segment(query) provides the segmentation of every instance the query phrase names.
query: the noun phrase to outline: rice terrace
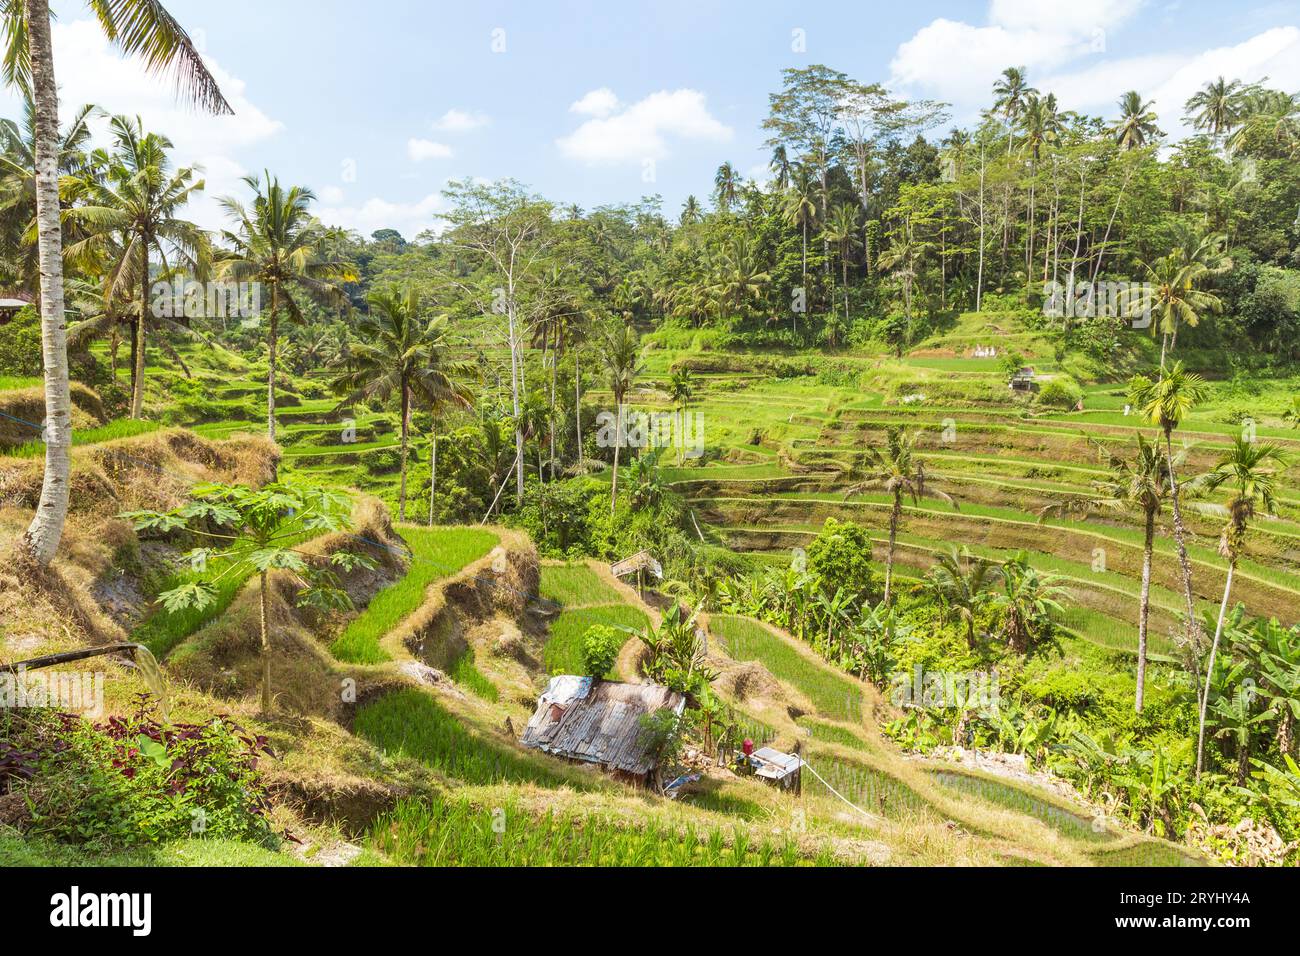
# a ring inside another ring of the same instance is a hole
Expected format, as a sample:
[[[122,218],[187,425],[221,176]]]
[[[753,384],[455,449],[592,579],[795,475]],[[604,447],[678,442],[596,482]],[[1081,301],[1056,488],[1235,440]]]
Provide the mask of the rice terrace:
[[[1282,868],[1300,865],[1300,11],[1284,2],[1230,27],[1204,10],[1131,2],[970,4],[963,21],[898,10],[732,8],[732,46],[703,39],[721,9],[582,14],[571,4],[446,11],[395,3],[385,39],[420,82],[352,75],[285,83],[269,58],[274,33],[310,7],[26,1],[3,6],[7,29],[0,153],[0,863],[7,867],[570,868]],[[343,22],[306,24],[297,69],[342,56]],[[359,26],[345,57],[387,63],[378,36]],[[679,25],[687,49],[728,69],[672,54],[663,16]],[[1167,47],[1135,41],[1179,20]]]

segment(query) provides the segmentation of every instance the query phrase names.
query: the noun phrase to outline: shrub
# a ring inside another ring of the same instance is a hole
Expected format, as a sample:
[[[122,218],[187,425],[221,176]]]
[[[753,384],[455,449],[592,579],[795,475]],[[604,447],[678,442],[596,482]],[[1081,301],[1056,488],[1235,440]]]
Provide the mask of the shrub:
[[[222,716],[202,724],[160,722],[149,715],[149,697],[141,696],[134,714],[95,723],[71,714],[44,714],[29,720],[12,719],[4,736],[21,735],[22,744],[36,755],[34,773],[20,788],[31,809],[30,833],[99,848],[152,844],[195,836],[249,841],[272,848],[279,842],[267,819],[269,800],[257,766],[261,754],[272,754],[264,737],[252,735]]]
[[[1081,389],[1072,378],[1063,375],[1052,379],[1043,385],[1037,396],[1038,404],[1049,407],[1060,408],[1073,408],[1082,400],[1083,394]]]
[[[581,647],[581,652],[584,674],[599,678],[603,677],[611,672],[627,636],[608,625],[598,624],[589,627],[583,635]]]
[[[0,375],[24,377],[41,376],[43,369],[41,345],[40,320],[34,307],[21,308],[9,323],[0,326]]]
[[[875,595],[877,582],[871,567],[872,543],[869,530],[852,522],[842,522],[829,517],[818,535],[807,547],[807,570],[819,580],[823,589],[832,592],[839,586],[863,599],[869,599]]]

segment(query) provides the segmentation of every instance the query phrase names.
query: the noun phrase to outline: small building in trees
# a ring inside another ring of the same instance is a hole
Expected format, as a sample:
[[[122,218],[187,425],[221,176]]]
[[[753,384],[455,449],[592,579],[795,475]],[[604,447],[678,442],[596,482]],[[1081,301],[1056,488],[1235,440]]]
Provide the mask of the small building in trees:
[[[1018,391],[1031,392],[1037,390],[1037,377],[1034,368],[1030,366],[1023,366],[1014,373],[1009,383],[1009,387],[1013,390]]]

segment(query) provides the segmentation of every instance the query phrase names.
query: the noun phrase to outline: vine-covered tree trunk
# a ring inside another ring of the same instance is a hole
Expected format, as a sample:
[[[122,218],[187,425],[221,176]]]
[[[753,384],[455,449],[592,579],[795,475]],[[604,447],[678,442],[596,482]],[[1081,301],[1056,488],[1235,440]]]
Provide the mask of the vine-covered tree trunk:
[[[148,252],[149,242],[147,234],[141,234],[141,258],[140,299],[139,310],[136,323],[136,346],[131,409],[131,418],[141,419],[143,408],[144,371],[147,347],[147,325],[149,278],[148,272],[149,260]]]
[[[272,283],[272,289],[268,336],[267,412],[268,420],[268,437],[273,443],[276,439],[276,402],[275,397],[278,336],[278,300],[279,288],[278,283]]]
[[[271,678],[271,648],[268,625],[268,583],[269,577],[267,571],[261,571],[260,576],[260,630],[263,671],[261,693],[261,709],[263,714],[270,714],[272,707]]]
[[[1230,558],[1223,596],[1207,666],[1203,692],[1201,696],[1198,735],[1196,774],[1198,781],[1203,768],[1204,740],[1207,710],[1217,653],[1222,634],[1236,563],[1235,554]]]
[[[57,91],[54,70],[47,0],[23,0],[30,51],[34,109],[36,211],[45,410],[45,465],[41,493],[35,514],[23,538],[24,547],[40,565],[48,565],[57,551],[68,509],[71,436],[71,409],[67,354],[59,196]]]
[[[401,386],[400,476],[399,497],[399,522],[404,522],[406,502],[409,433],[410,411],[410,389],[404,379]]]

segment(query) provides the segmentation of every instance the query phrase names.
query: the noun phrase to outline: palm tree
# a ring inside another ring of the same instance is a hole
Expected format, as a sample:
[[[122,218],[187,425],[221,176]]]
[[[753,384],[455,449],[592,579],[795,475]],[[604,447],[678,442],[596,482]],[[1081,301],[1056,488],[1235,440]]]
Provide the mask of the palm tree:
[[[348,301],[339,284],[360,278],[351,263],[328,257],[330,232],[308,212],[315,193],[305,187],[293,186],[286,189],[267,172],[264,184],[256,175],[243,178],[255,195],[250,209],[235,197],[224,197],[219,201],[236,230],[221,233],[230,250],[218,260],[219,274],[234,281],[258,283],[270,292],[268,331],[267,422],[269,439],[276,440],[275,391],[278,351],[278,324],[282,311],[290,320],[302,322],[302,314],[294,292],[300,291],[322,305],[344,307]]]
[[[967,547],[963,546],[959,552],[954,546],[937,556],[937,562],[929,571],[927,578],[929,589],[944,609],[946,615],[961,620],[965,626],[968,648],[976,649],[975,616],[992,598],[990,592],[1001,572],[996,565],[984,558],[973,556]]]
[[[625,400],[643,369],[641,348],[636,330],[627,323],[618,323],[613,329],[606,332],[603,337],[601,358],[606,371],[616,406],[612,481],[611,490],[611,515],[616,510],[620,448],[625,438],[623,422]]]
[[[1294,159],[1300,156],[1300,93],[1289,95],[1279,90],[1251,88],[1244,98],[1241,122],[1227,142],[1228,149],[1235,152],[1260,149],[1269,146],[1276,147],[1284,157]]]
[[[1144,690],[1147,661],[1150,585],[1156,519],[1170,495],[1170,472],[1179,462],[1171,464],[1162,447],[1139,433],[1136,439],[1136,449],[1131,459],[1110,452],[1108,463],[1110,474],[1106,479],[1093,483],[1101,497],[1094,502],[1097,507],[1136,511],[1142,515],[1144,526],[1144,546],[1139,611],[1138,650],[1135,702],[1135,712],[1141,713],[1144,705]]]
[[[910,496],[915,506],[927,493],[938,497],[957,508],[955,500],[946,493],[928,488],[924,460],[915,454],[915,446],[919,433],[905,434],[898,428],[889,428],[884,448],[872,446],[867,450],[861,467],[866,473],[865,477],[848,488],[845,493],[845,498],[869,489],[882,489],[892,497],[886,558],[885,587],[882,603],[887,607],[891,600],[892,576],[898,527],[901,518],[904,496]]]
[[[1154,265],[1145,265],[1147,281],[1142,290],[1130,300],[1127,312],[1131,317],[1152,315],[1152,334],[1162,334],[1161,363],[1160,367],[1163,374],[1166,352],[1175,348],[1178,328],[1182,325],[1196,327],[1204,314],[1221,312],[1223,302],[1215,295],[1196,287],[1211,271],[1205,262],[1191,259],[1183,248],[1177,248],[1168,255],[1157,260]]]
[[[22,539],[22,547],[40,566],[48,565],[56,553],[68,509],[71,435],[71,408],[65,322],[59,188],[60,137],[48,0],[0,0],[5,30],[3,73],[5,83],[31,89],[34,104],[36,223],[39,268],[43,363],[45,372],[46,449],[42,490],[34,517]],[[150,73],[173,72],[180,99],[216,114],[233,112],[188,36],[158,0],[94,0],[91,4],[103,32],[128,56],[139,54]]]
[[[359,321],[357,340],[346,363],[330,385],[347,405],[362,400],[385,400],[397,393],[400,407],[400,452],[399,521],[405,521],[410,422],[413,399],[425,402],[436,416],[438,407],[450,403],[467,409],[473,403],[467,390],[453,378],[469,374],[469,365],[448,360],[448,325],[445,316],[426,320],[415,285],[408,285],[404,290],[377,290],[368,297],[369,313]]]
[[[1195,128],[1208,131],[1218,145],[1223,137],[1239,124],[1242,118],[1245,91],[1240,80],[1226,81],[1222,75],[1215,80],[1207,83],[1205,87],[1188,99],[1185,105],[1186,112],[1193,121]]]
[[[1156,125],[1157,115],[1151,108],[1155,101],[1144,101],[1141,95],[1134,89],[1123,94],[1118,102],[1121,114],[1113,129],[1115,140],[1124,150],[1132,150],[1146,145],[1160,136],[1161,132]]]
[[[802,280],[806,290],[807,282],[807,245],[809,225],[816,221],[817,214],[816,191],[815,183],[809,171],[803,166],[797,168],[789,188],[785,191],[782,203],[782,211],[787,222],[801,229],[802,239]]]
[[[1004,564],[1001,573],[1004,589],[991,602],[1004,613],[1009,645],[1016,653],[1026,654],[1050,627],[1052,612],[1060,613],[1063,609],[1059,601],[1069,594],[1056,575],[1042,573],[1029,565],[1027,556],[1021,552]]]
[[[685,412],[694,393],[694,382],[688,366],[673,369],[670,374],[669,389],[670,397],[677,409],[679,425],[679,465],[684,458]]]
[[[740,183],[739,175],[731,163],[727,160],[717,168],[714,181],[714,194],[719,209],[725,212],[730,210],[731,204],[735,201]]]
[[[163,135],[144,132],[140,117],[115,116],[109,124],[115,147],[113,154],[97,154],[105,175],[85,182],[85,203],[70,212],[69,217],[91,233],[85,240],[67,245],[65,256],[72,260],[86,253],[88,246],[111,249],[107,257],[117,259],[110,264],[105,292],[106,303],[116,297],[129,300],[128,289],[133,282],[139,295],[133,345],[133,379],[131,418],[143,416],[144,374],[151,300],[151,256],[156,254],[165,275],[187,272],[204,281],[211,258],[211,245],[206,231],[177,214],[205,185],[191,166],[172,171],[167,153],[173,143]]]
[[[778,191],[784,191],[790,184],[793,168],[785,144],[777,144],[774,148],[768,167],[773,171],[775,184]]]
[[[1025,67],[1010,67],[1003,71],[1000,79],[994,83],[993,92],[995,97],[993,109],[1002,113],[1007,131],[1008,139],[1008,156],[1012,147],[1012,130],[1029,98],[1038,92],[1035,88],[1028,86]]]
[[[749,239],[743,233],[722,247],[715,261],[717,271],[715,286],[720,302],[731,306],[741,314],[750,300],[758,299],[766,285],[770,282],[770,274],[761,271],[758,257]]]
[[[858,210],[854,204],[846,203],[835,206],[823,234],[831,242],[837,245],[841,261],[845,309],[845,318],[847,322],[849,312],[848,289],[848,261],[853,249],[862,244],[858,233],[857,214]]]
[[[701,219],[702,214],[700,204],[696,197],[693,195],[688,195],[684,203],[679,219],[679,223],[684,226],[696,223]]]
[[[36,246],[25,240],[36,216],[35,106],[29,90],[23,89],[23,124],[8,119],[0,120],[0,254],[13,263],[21,285],[25,288],[34,288],[39,282]],[[87,149],[92,135],[89,120],[101,114],[97,106],[85,104],[77,110],[60,135],[57,164],[60,180],[60,199],[63,210],[71,208],[75,197],[68,194],[80,185],[82,180],[98,173],[92,169]]]
[[[1201,376],[1185,371],[1182,361],[1176,363],[1161,378],[1154,382],[1144,376],[1135,376],[1129,386],[1129,399],[1149,421],[1161,428],[1164,438],[1176,546],[1183,580],[1183,590],[1185,599],[1187,636],[1191,646],[1196,647],[1199,628],[1195,611],[1191,569],[1186,546],[1186,529],[1184,524],[1172,442],[1172,432],[1193,408],[1209,396],[1209,386]]]
[[[1205,723],[1211,681],[1235,571],[1250,521],[1262,510],[1266,514],[1272,512],[1275,506],[1279,479],[1286,466],[1286,456],[1278,445],[1251,442],[1237,436],[1231,449],[1224,454],[1203,481],[1207,489],[1213,490],[1225,485],[1229,486],[1228,519],[1220,538],[1219,553],[1229,561],[1224,590],[1208,661],[1205,685],[1200,704],[1196,773],[1198,780],[1202,769]]]

